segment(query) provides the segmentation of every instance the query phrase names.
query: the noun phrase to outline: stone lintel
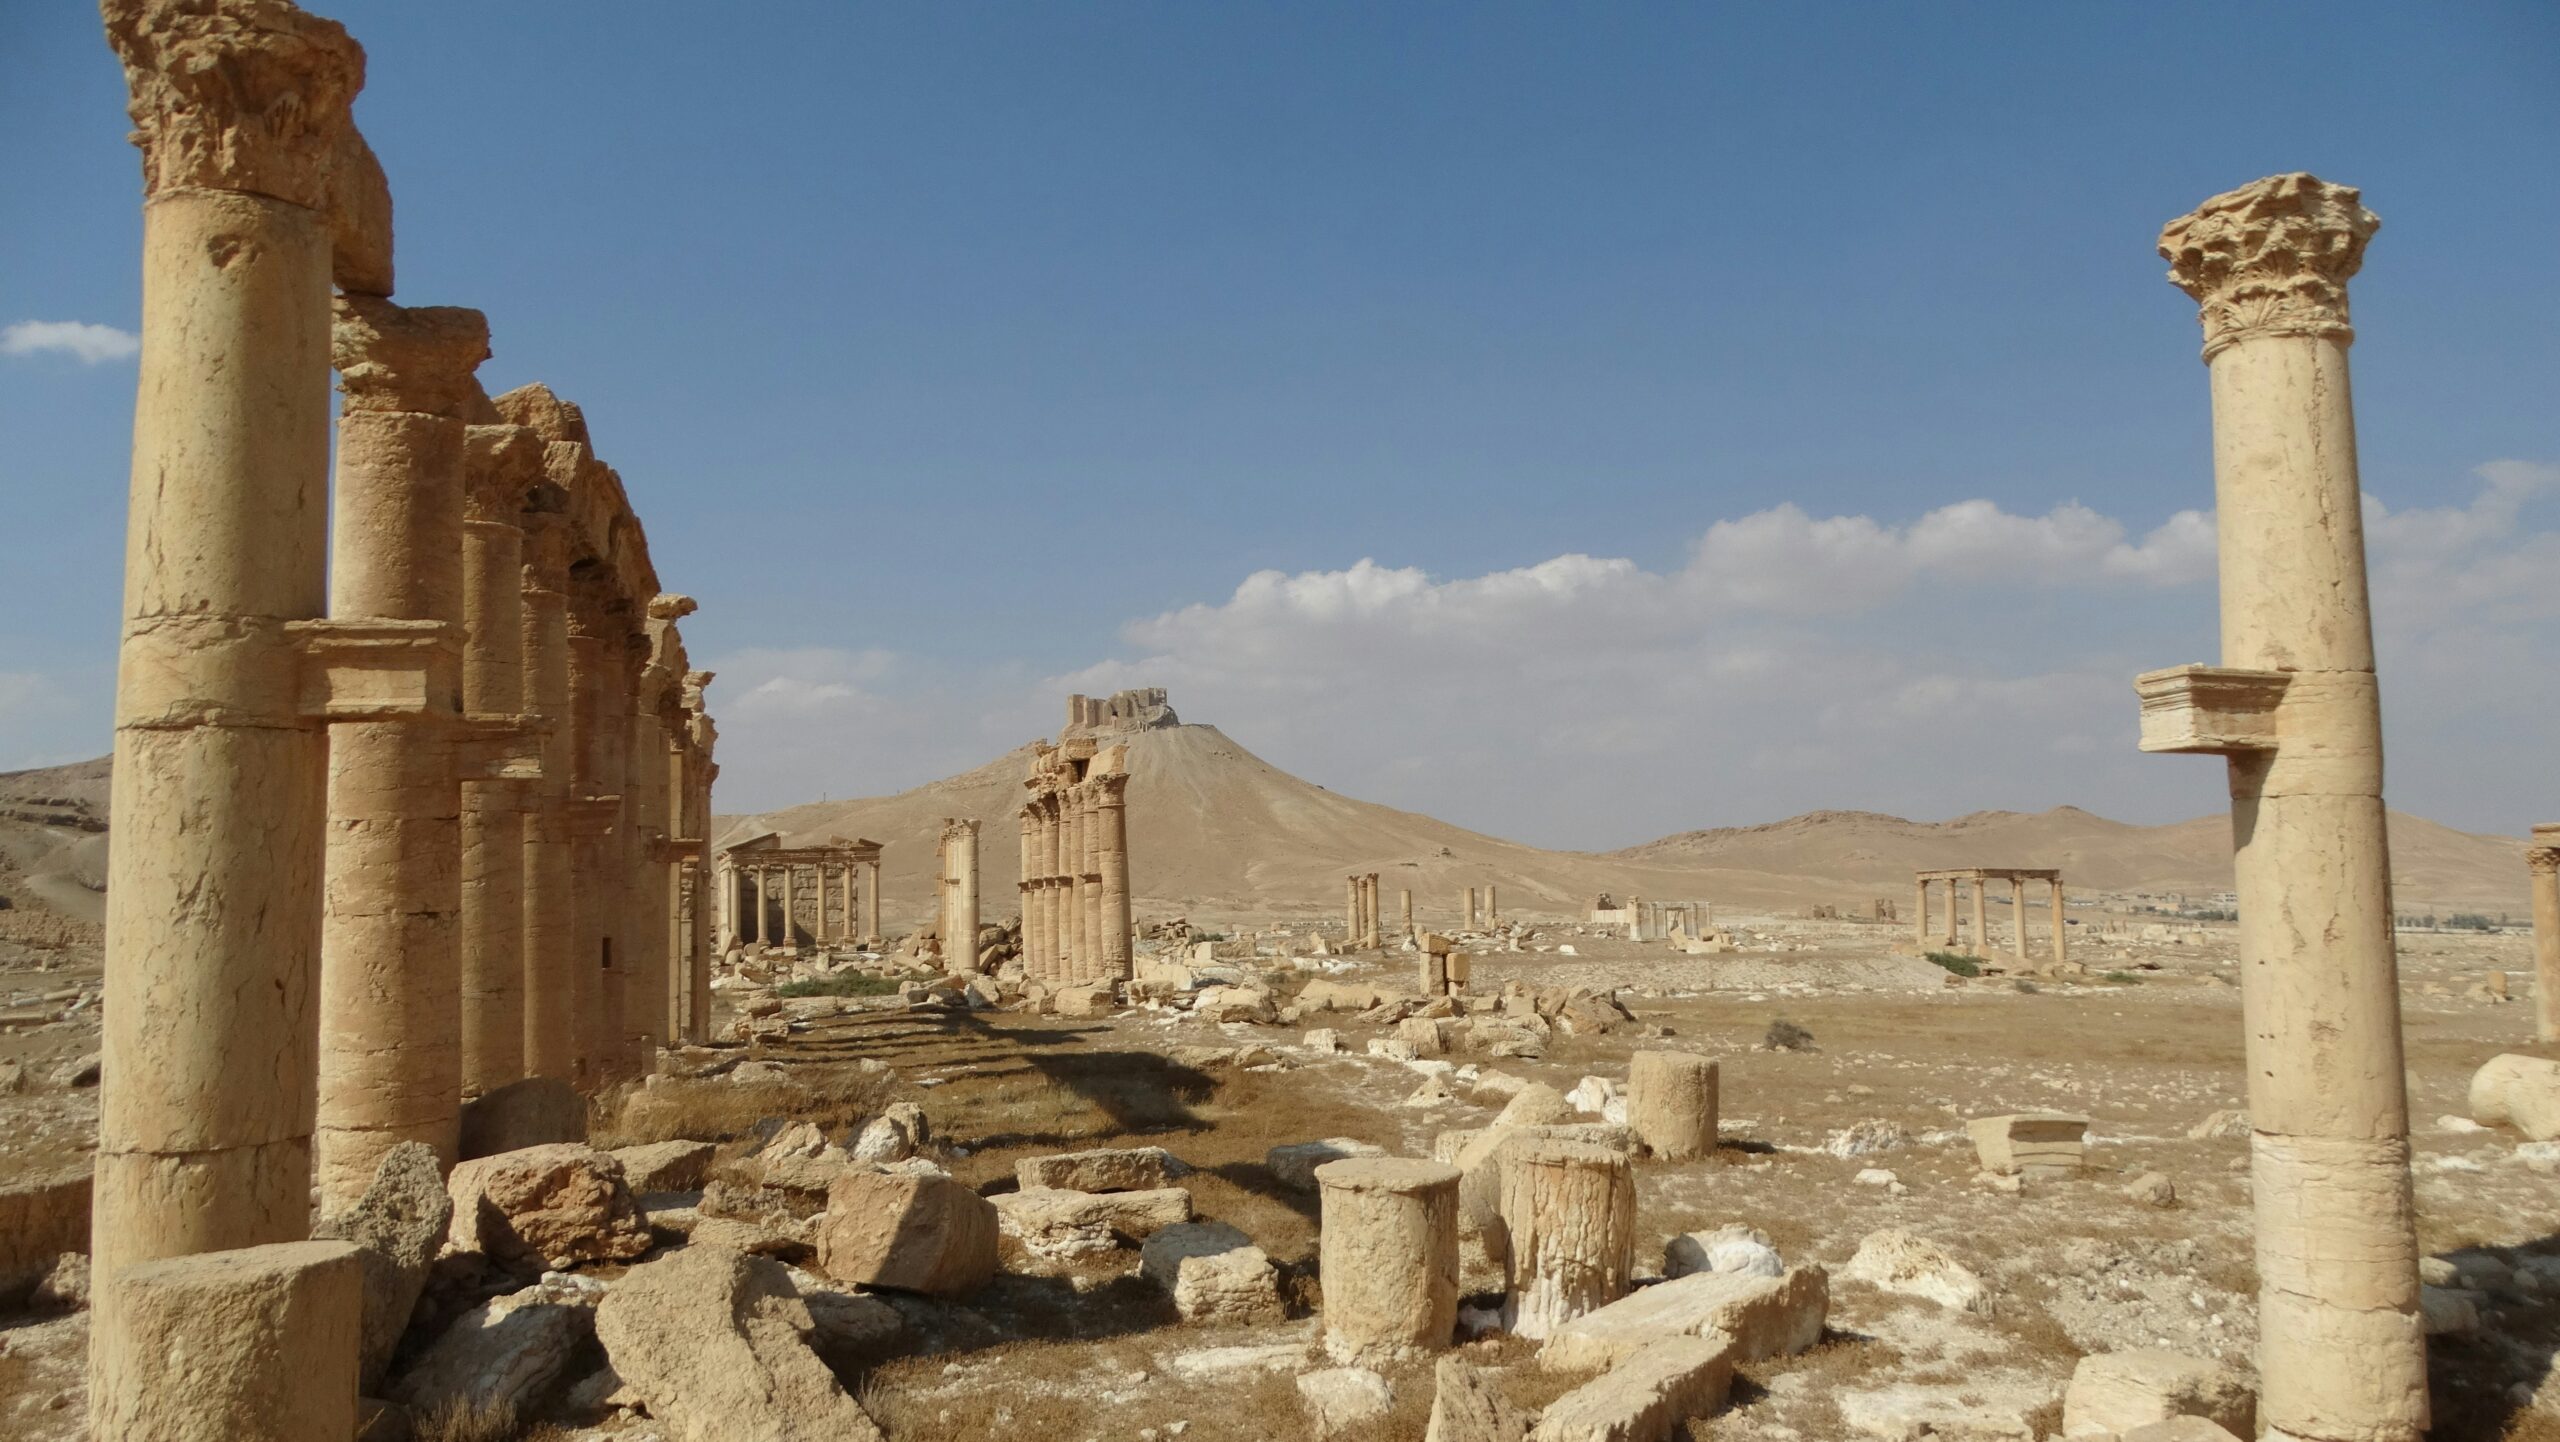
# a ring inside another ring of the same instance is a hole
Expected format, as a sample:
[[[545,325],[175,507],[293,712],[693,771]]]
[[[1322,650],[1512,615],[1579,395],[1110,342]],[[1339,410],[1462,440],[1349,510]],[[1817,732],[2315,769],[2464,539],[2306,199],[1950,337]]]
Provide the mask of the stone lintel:
[[[2140,708],[2140,749],[2147,752],[2231,755],[2273,751],[2277,744],[2277,712],[2291,683],[2291,673],[2189,665],[2148,672],[2135,679]]]
[[[307,718],[328,721],[422,718],[453,709],[460,690],[461,625],[444,621],[330,618],[287,622],[285,629],[300,651],[300,711]]]

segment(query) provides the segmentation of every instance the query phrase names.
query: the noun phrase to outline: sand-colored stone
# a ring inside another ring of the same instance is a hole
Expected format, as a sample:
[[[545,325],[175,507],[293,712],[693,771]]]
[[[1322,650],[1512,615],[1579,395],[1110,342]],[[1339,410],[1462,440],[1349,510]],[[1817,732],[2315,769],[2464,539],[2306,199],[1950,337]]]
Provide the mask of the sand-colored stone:
[[[966,975],[978,971],[977,937],[980,923],[980,907],[978,854],[979,824],[975,819],[946,818],[940,841],[941,875],[938,883],[940,933],[945,972]]]
[[[1665,1051],[1636,1051],[1630,1059],[1626,1111],[1627,1122],[1647,1151],[1666,1160],[1693,1160],[1713,1154],[1718,1130],[1719,1072],[1716,1061],[1693,1053]]]
[[[2475,1073],[2468,1092],[2471,1119],[2484,1125],[2510,1125],[2536,1143],[2560,1138],[2560,1061],[2513,1053],[2495,1056]]]
[[[127,1264],[103,1282],[117,1294],[110,1307],[119,1324],[93,1339],[91,1411],[94,1435],[140,1442],[342,1442],[354,1435],[363,1291],[357,1248],[342,1241],[303,1241]]]
[[[1635,1200],[1632,1172],[1625,1154],[1585,1143],[1539,1138],[1505,1144],[1500,1163],[1500,1217],[1505,1236],[1506,1292],[1502,1318],[1514,1334],[1540,1340],[1566,1322],[1624,1296],[1632,1271]]]
[[[2536,963],[2536,1038],[2542,1043],[2560,1042],[2560,823],[2534,825],[2527,854]]]
[[[1547,1338],[1538,1355],[1541,1367],[1565,1371],[1612,1367],[1651,1342],[1665,1336],[1722,1334],[1731,1339],[1735,1361],[1745,1362],[1796,1354],[1820,1342],[1828,1314],[1828,1277],[1821,1267],[1798,1267],[1774,1278],[1743,1272],[1702,1271],[1635,1290],[1626,1297],[1564,1323]]]
[[[1437,1362],[1434,1375],[1434,1399],[1423,1442],[1525,1442],[1538,1419],[1534,1411],[1513,1404],[1499,1386],[1500,1369],[1472,1364],[1457,1356],[1444,1356]]]
[[[964,1296],[984,1285],[996,1271],[998,1222],[995,1206],[947,1176],[897,1174],[861,1168],[843,1173],[829,1187],[827,1211],[816,1235],[819,1271],[839,1281],[946,1297]]]
[[[782,1264],[697,1243],[635,1269],[620,1280],[596,1311],[596,1333],[615,1372],[645,1402],[649,1415],[679,1442],[723,1442],[744,1437],[766,1442],[878,1442],[882,1433],[807,1343],[816,1323]]]
[[[2254,1435],[2255,1398],[2246,1384],[2219,1363],[2157,1348],[2084,1356],[2077,1365],[2064,1399],[2063,1438],[2114,1438],[2140,1427],[2180,1416],[2201,1417],[2238,1436]]]
[[[1280,1321],[1285,1315],[1276,1272],[1269,1257],[1241,1231],[1221,1222],[1185,1222],[1165,1227],[1148,1236],[1141,1249],[1140,1274],[1166,1292],[1185,1321],[1213,1325],[1245,1325]]]
[[[2030,1113],[1972,1119],[1966,1129],[1983,1170],[1999,1175],[2062,1176],[2078,1174],[2083,1164],[2084,1138],[2090,1123],[2086,1117],[2055,1113]]]
[[[1026,1190],[1040,1188],[1093,1192],[1135,1191],[1169,1187],[1192,1170],[1163,1147],[1148,1147],[1099,1149],[1020,1159],[1016,1164],[1017,1185]]]
[[[482,1253],[500,1265],[521,1271],[564,1268],[584,1263],[634,1259],[651,1248],[650,1234],[619,1164],[612,1155],[577,1143],[533,1147],[465,1162],[455,1167],[446,1184],[453,1207],[449,1246],[454,1251]]]
[[[1329,1356],[1343,1364],[1382,1365],[1447,1348],[1453,1337],[1459,1285],[1458,1169],[1442,1163],[1398,1158],[1357,1158],[1328,1162],[1314,1171],[1320,1195],[1320,1266],[1324,1284],[1324,1345]]]
[[[374,1395],[449,1232],[452,1209],[435,1154],[420,1143],[405,1142],[386,1153],[371,1184],[351,1209],[324,1215],[314,1229],[315,1238],[350,1241],[359,1248],[363,1277],[361,1380],[367,1395]]]
[[[2262,1415],[2272,1434],[2321,1442],[2410,1442],[2429,1425],[2383,791],[2383,754],[2347,351],[2353,337],[2346,288],[2378,223],[2354,190],[2299,173],[2271,177],[2211,199],[2160,235],[2172,281],[2200,303],[2213,410],[2222,643],[2221,666],[2177,668],[2140,677],[2143,749],[2225,755],[2233,800],[2259,1301]]]
[[[91,1173],[83,1170],[0,1186],[0,1298],[20,1293],[40,1279],[64,1252],[90,1251],[93,1193]]]
[[[1660,1339],[1644,1346],[1609,1371],[1556,1399],[1545,1409],[1531,1435],[1533,1442],[1669,1442],[1684,1420],[1705,1415],[1722,1405],[1730,1392],[1733,1362],[1731,1339],[1714,1333],[1699,1337],[1683,1336]]]
[[[1335,1137],[1316,1141],[1275,1146],[1267,1151],[1264,1164],[1281,1185],[1294,1191],[1313,1192],[1319,1188],[1315,1172],[1328,1163],[1349,1158],[1374,1158],[1388,1155],[1385,1148],[1353,1138]]]

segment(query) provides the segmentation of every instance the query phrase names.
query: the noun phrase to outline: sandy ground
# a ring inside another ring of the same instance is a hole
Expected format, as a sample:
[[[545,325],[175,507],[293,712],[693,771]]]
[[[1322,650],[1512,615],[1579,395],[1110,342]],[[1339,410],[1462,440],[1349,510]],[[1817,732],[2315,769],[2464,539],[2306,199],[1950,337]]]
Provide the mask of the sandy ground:
[[[1901,928],[1729,917],[1750,951],[1696,959],[1562,930],[1534,940],[1580,952],[1495,954],[1477,961],[1476,991],[1504,984],[1619,986],[1638,1024],[1556,1042],[1537,1061],[1454,1059],[1570,1087],[1586,1074],[1621,1080],[1636,1047],[1696,1048],[1720,1061],[1725,1144],[1711,1161],[1639,1166],[1640,1271],[1673,1234],[1736,1221],[1761,1230],[1789,1260],[1841,1267],[1869,1231],[1900,1226],[1939,1243],[1988,1283],[1989,1315],[1962,1314],[1834,1278],[1830,1338],[1812,1354],[1749,1367],[1730,1410],[1694,1430],[1726,1439],[2050,1435],[2074,1361],[2086,1352],[2159,1345],[2249,1368],[2254,1337],[2244,1140],[2187,1134],[2213,1111],[2243,1107],[2239,1004],[2227,931],[2190,946],[2076,942],[2075,958],[2121,980],[1948,979],[1927,962],[1887,954]],[[1304,1053],[1297,1028],[1226,1026],[1140,1010],[1098,1023],[994,1012],[872,1011],[821,1022],[762,1051],[813,1081],[872,1061],[892,1068],[895,1094],[926,1106],[955,1175],[989,1193],[1009,1188],[1016,1158],[1122,1140],[1161,1143],[1191,1163],[1197,1212],[1242,1228],[1280,1263],[1297,1315],[1286,1324],[1220,1332],[1183,1325],[1135,1273],[1134,1250],[1075,1266],[1037,1263],[1007,1243],[1007,1276],[963,1304],[896,1303],[911,1325],[901,1345],[839,1367],[898,1442],[1031,1430],[1049,1441],[1307,1436],[1293,1381],[1320,1297],[1312,1198],[1282,1188],[1262,1164],[1269,1146],[1342,1134],[1425,1156],[1436,1132],[1490,1121],[1494,1104],[1406,1105],[1423,1078],[1405,1064],[1358,1054],[1373,1030],[1330,1015],[1353,1055]],[[2421,1240],[2481,1284],[2485,1326],[2433,1342],[2438,1439],[2560,1439],[2560,1285],[2547,1304],[2516,1259],[2560,1255],[2560,1184],[2518,1161],[2515,1136],[2461,1122],[2470,1072],[2498,1051],[2532,1051],[2527,938],[2411,933],[2401,937]],[[0,1435],[75,1436],[81,1317],[0,1319]],[[2010,1193],[1980,1183],[1963,1120],[2020,1110],[2068,1110],[2093,1119],[2087,1174]],[[44,1084],[0,1103],[0,1178],[29,1175],[76,1155],[96,1093]],[[1427,1369],[1390,1374],[1396,1407],[1353,1438],[1418,1440],[1432,1391]],[[0,1038],[0,1056],[54,1059],[95,1046],[81,1015]],[[1540,1373],[1523,1343],[1472,1344],[1485,1361],[1514,1361],[1515,1391],[1538,1403],[1580,1379]],[[1274,1044],[1280,1063],[1243,1071],[1169,1060],[1174,1046]],[[0,995],[73,988],[73,967],[0,972]],[[1875,1122],[1900,1131],[1901,1142],[1851,1157],[1829,1149],[1844,1131]],[[1405,983],[1412,964],[1401,956],[1331,963],[1340,976]],[[564,1416],[565,1435],[647,1436],[645,1420]],[[2126,1182],[2153,1170],[2173,1179],[2178,1203],[2164,1210],[2128,1196]],[[1814,1051],[1770,1051],[1760,1043],[1780,1017],[1813,1034]],[[2503,1004],[2471,993],[2489,970],[2509,972],[2517,999]],[[1866,1168],[1891,1170],[1898,1188],[1853,1181]]]

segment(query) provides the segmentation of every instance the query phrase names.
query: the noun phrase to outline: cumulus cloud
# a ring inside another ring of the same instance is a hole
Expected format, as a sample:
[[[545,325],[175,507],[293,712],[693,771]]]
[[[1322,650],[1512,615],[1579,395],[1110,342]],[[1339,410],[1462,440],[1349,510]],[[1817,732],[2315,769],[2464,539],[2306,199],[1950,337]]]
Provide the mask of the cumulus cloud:
[[[2132,820],[2165,821],[2221,808],[2221,768],[2138,754],[2130,678],[2142,669],[2212,656],[2215,536],[2211,514],[2187,510],[2143,530],[2076,503],[2028,516],[1970,499],[1900,522],[1859,515],[1816,517],[1791,504],[1710,525],[1670,569],[1574,552],[1522,567],[1450,577],[1366,558],[1336,569],[1252,572],[1227,595],[1128,622],[1119,653],[1065,673],[950,674],[882,653],[755,651],[720,663],[724,782],[734,760],[754,804],[896,790],[976,764],[1056,726],[1060,696],[1162,684],[1187,719],[1217,723],[1276,764],[1339,790],[1547,845],[1609,847],[1695,826],[1769,820],[1816,807],[1865,807],[1927,817],[2071,803]],[[2560,618],[2560,534],[2534,527],[2534,506],[2560,491],[2560,467],[2502,461],[2482,468],[2468,502],[2398,509],[2369,498],[2366,516],[2394,756],[2395,800],[2469,825],[2509,824],[2476,776],[2536,771],[2560,688],[2551,621]]]
[[[29,320],[0,327],[0,354],[21,355],[56,353],[68,355],[87,365],[133,358],[141,348],[139,336],[108,325],[74,321],[37,321]]]

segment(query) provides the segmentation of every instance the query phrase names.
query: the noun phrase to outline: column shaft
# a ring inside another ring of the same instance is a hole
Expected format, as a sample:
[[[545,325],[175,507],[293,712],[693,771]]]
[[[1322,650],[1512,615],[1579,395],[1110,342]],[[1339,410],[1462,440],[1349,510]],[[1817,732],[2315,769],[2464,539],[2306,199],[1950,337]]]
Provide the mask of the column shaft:
[[[542,729],[538,745],[541,775],[534,784],[524,832],[522,914],[524,973],[524,1068],[528,1075],[573,1083],[577,1078],[578,938],[572,802],[575,760],[570,643],[559,518],[545,515],[528,531],[522,592],[528,699]]]
[[[1126,822],[1126,775],[1114,774],[1101,778],[1096,816],[1100,835],[1100,877],[1102,928],[1102,979],[1125,982],[1134,976],[1132,900]]]
[[[2537,845],[2528,853],[2536,964],[2535,995],[2538,1041],[2547,1042],[2560,1041],[2560,826],[2536,826],[2534,835]]]

